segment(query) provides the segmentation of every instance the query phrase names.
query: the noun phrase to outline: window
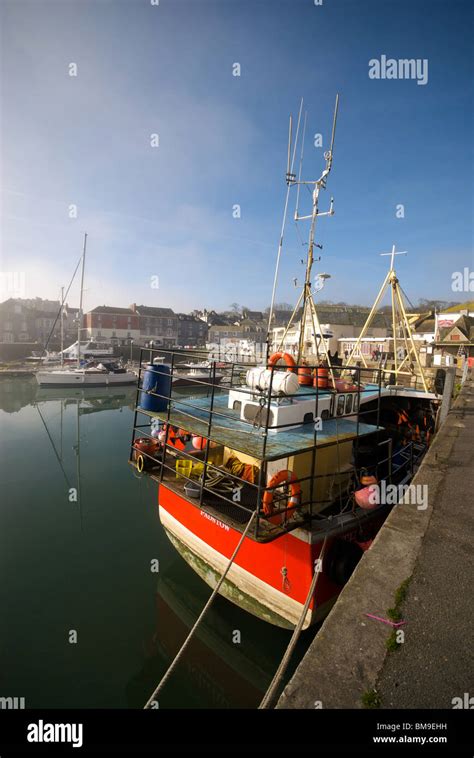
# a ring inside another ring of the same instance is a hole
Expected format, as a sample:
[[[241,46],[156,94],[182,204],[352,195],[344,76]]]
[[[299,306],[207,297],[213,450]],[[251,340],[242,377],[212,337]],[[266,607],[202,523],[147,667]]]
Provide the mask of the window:
[[[343,415],[344,411],[345,403],[345,394],[344,396],[343,394],[338,396],[337,407],[337,416],[339,416]]]
[[[172,326],[172,322],[173,323],[171,318],[168,318],[168,322],[167,320],[168,326]]]
[[[353,412],[356,414],[359,408],[359,394],[355,394],[354,397],[353,408]]]
[[[346,414],[351,413],[352,409],[352,405],[353,397],[351,394],[346,395],[345,412]]]

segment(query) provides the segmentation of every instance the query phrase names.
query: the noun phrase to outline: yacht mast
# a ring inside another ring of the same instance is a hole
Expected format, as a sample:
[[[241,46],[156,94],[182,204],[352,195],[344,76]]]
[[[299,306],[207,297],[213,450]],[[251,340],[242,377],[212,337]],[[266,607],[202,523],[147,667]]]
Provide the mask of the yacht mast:
[[[78,318],[78,336],[77,359],[77,368],[80,369],[80,350],[81,338],[82,322],[83,294],[84,275],[85,263],[86,251],[87,237],[87,233],[84,234],[84,240],[82,260],[81,280],[80,299]]]
[[[64,356],[63,352],[64,348],[64,285],[61,288],[61,319],[60,323],[61,329],[61,353],[60,364],[62,369],[64,362]]]

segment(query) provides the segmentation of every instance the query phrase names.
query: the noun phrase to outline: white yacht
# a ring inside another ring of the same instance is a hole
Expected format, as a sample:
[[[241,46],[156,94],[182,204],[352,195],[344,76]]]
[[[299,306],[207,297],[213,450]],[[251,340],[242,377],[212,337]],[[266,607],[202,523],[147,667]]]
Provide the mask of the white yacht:
[[[53,370],[39,370],[36,374],[37,381],[40,386],[49,387],[60,387],[83,386],[90,387],[126,385],[135,384],[138,378],[136,372],[128,370],[113,362],[94,362],[95,365],[89,365],[82,368],[70,367]]]
[[[81,342],[83,290],[87,235],[85,233],[82,261],[80,304],[78,316],[78,340],[69,348],[61,352],[61,364],[64,363],[65,353],[74,352],[76,361],[76,367],[62,365],[57,369],[41,369],[36,372],[36,380],[40,386],[51,387],[61,387],[82,386],[92,387],[135,384],[138,378],[137,372],[125,369],[115,362],[103,360],[103,362],[93,361],[83,367],[81,359],[92,355],[91,349],[83,351],[83,340]],[[103,347],[97,351],[103,356]]]

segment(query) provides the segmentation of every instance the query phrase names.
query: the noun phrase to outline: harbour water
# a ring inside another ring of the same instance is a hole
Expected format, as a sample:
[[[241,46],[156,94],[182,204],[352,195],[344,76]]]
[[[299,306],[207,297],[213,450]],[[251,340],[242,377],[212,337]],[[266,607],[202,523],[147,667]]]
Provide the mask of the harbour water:
[[[1,642],[0,697],[24,698],[25,708],[141,708],[169,665],[211,592],[172,548],[158,520],[157,485],[127,464],[136,388],[75,390],[38,388],[34,379],[0,379],[1,583]],[[219,596],[160,696],[159,708],[222,708],[257,707],[288,645],[290,633],[252,617]],[[302,634],[288,676],[299,661],[314,635],[314,629]]]

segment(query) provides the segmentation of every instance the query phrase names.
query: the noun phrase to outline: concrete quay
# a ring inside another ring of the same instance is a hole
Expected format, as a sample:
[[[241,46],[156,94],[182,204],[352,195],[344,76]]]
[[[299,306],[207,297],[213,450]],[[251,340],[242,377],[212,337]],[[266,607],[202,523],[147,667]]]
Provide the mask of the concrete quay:
[[[370,549],[366,552],[279,699],[276,708],[454,708],[469,690],[474,695],[474,647],[472,637],[474,562],[472,543],[474,531],[473,503],[474,483],[474,386],[470,375],[440,429],[413,480],[413,484],[428,486],[428,507],[424,510],[403,502],[393,509]],[[388,620],[387,610],[398,604],[403,624],[403,644],[393,645],[394,633],[390,625],[368,618],[366,612]],[[400,587],[407,587],[404,599],[400,600]]]

